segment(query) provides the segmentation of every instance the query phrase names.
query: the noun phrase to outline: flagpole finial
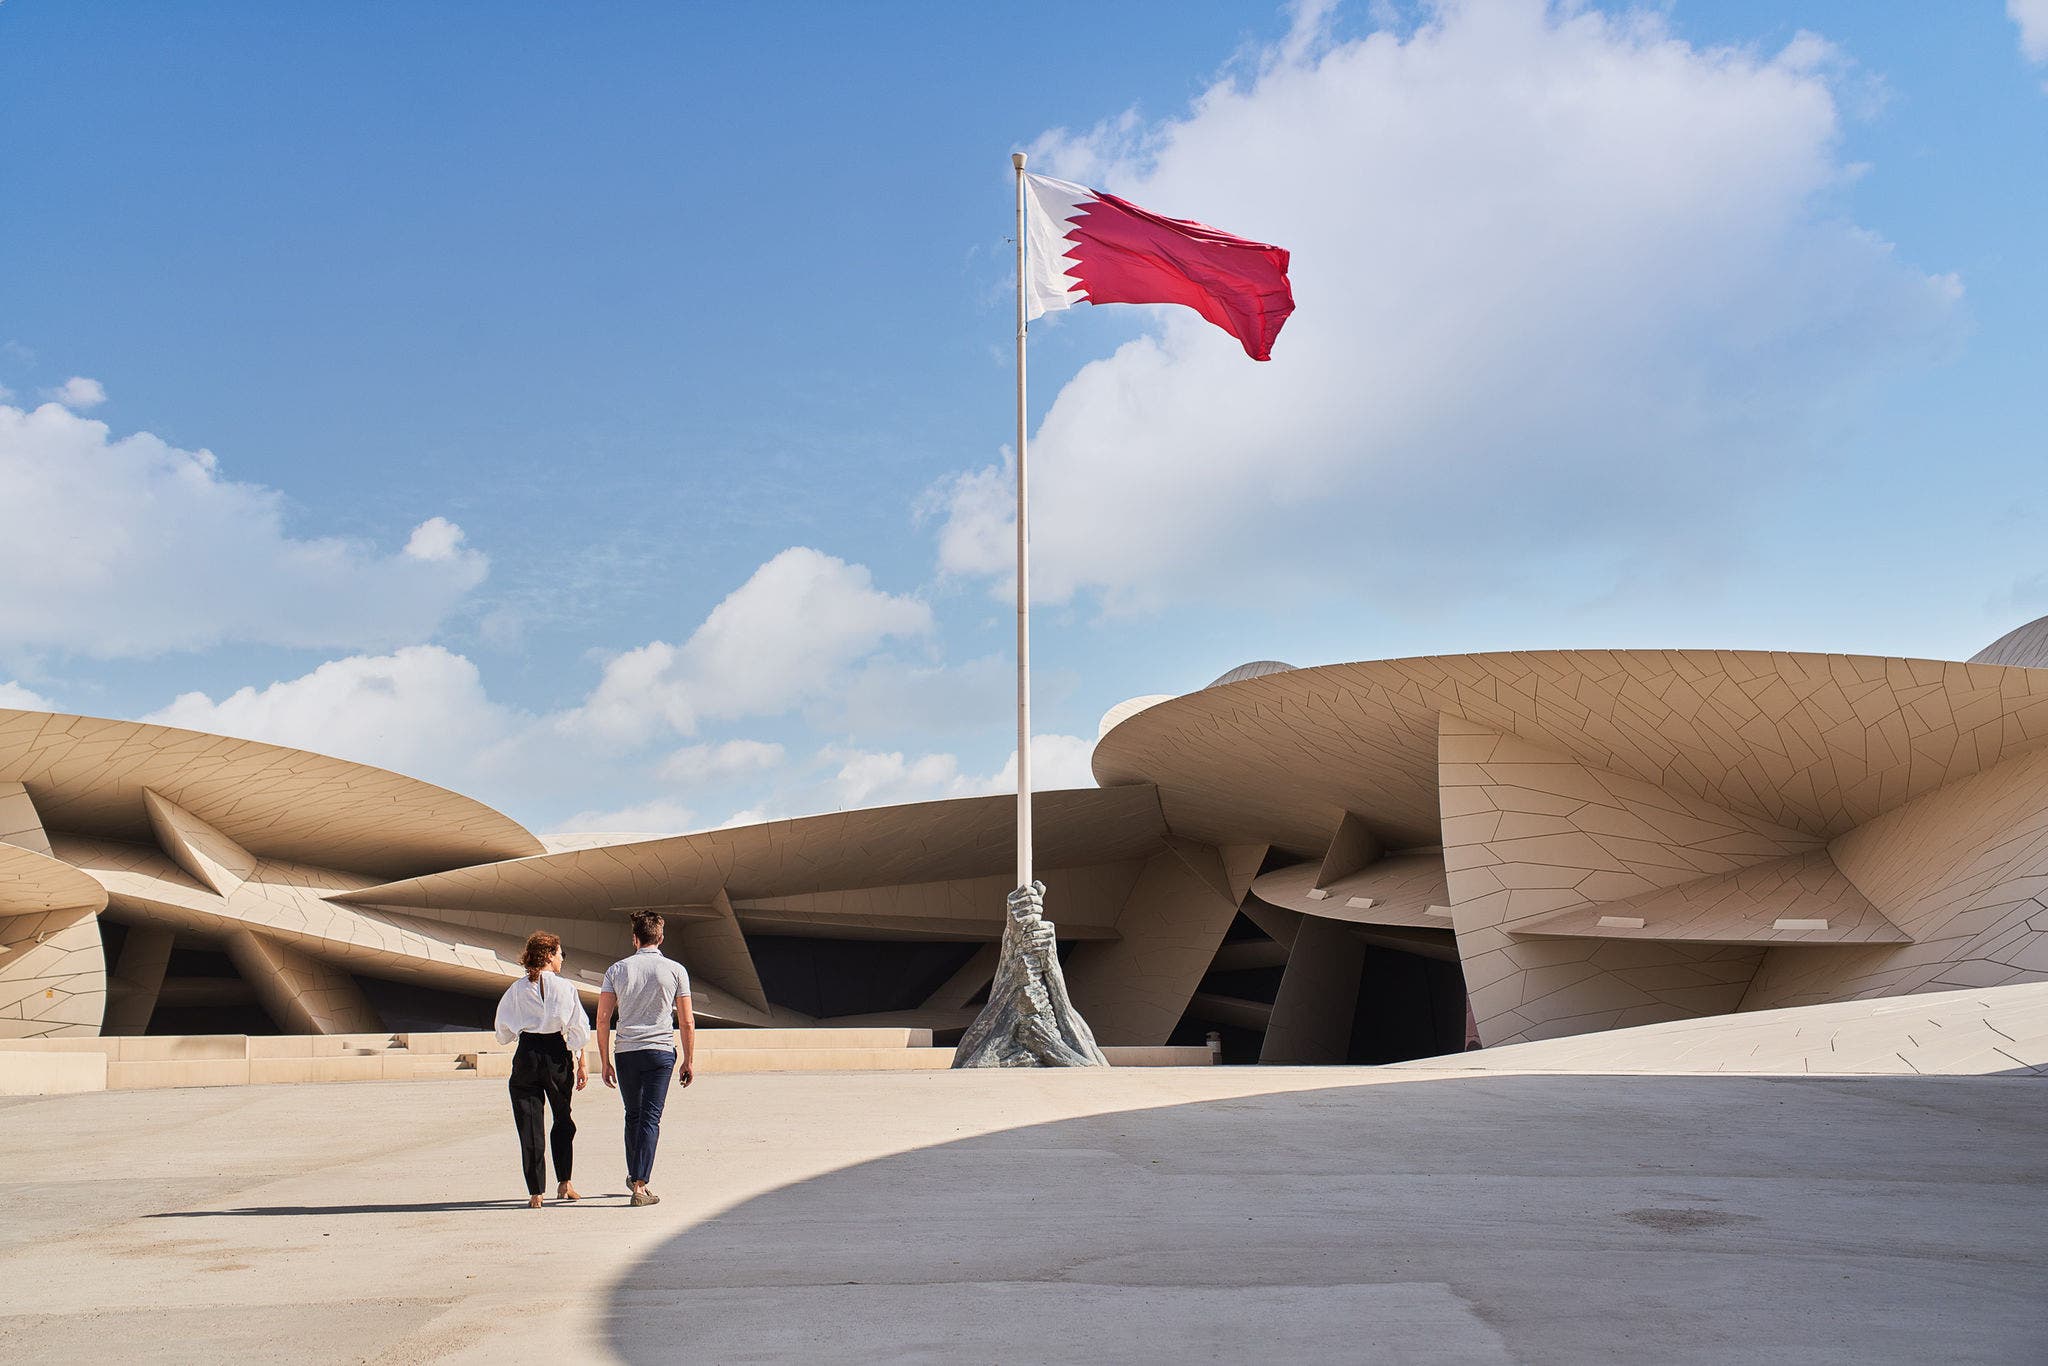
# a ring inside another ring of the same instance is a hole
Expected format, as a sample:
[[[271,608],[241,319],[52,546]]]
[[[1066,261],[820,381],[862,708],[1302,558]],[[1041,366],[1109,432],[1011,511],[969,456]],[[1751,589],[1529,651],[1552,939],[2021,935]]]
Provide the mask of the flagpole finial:
[[[1013,165],[1016,169],[1021,170],[1025,167],[1027,158],[1026,153],[1022,152],[1015,152],[1012,156]]]

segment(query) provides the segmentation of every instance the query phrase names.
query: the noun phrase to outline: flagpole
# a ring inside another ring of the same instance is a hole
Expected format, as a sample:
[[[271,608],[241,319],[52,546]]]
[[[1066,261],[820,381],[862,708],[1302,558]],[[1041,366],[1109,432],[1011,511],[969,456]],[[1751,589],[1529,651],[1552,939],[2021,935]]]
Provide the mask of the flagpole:
[[[1017,564],[1016,569],[1017,664],[1017,778],[1018,782],[1017,847],[1018,888],[1028,887],[1032,880],[1032,816],[1030,792],[1030,733],[1028,529],[1026,370],[1028,237],[1026,216],[1025,153],[1017,152],[1011,157],[1015,169],[1017,314],[1016,333],[1016,376],[1017,398],[1015,455]]]

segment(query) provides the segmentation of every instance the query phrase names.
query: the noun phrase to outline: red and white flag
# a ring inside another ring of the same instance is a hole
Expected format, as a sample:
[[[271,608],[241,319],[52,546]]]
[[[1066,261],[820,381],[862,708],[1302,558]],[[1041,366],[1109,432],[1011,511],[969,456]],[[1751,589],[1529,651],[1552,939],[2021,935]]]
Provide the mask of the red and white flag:
[[[1200,223],[1157,215],[1112,194],[1027,172],[1029,261],[1027,288],[1029,318],[1079,303],[1162,303],[1187,305],[1238,339],[1253,360],[1268,361],[1275,337],[1295,306],[1287,273],[1290,256],[1286,249],[1230,235]]]

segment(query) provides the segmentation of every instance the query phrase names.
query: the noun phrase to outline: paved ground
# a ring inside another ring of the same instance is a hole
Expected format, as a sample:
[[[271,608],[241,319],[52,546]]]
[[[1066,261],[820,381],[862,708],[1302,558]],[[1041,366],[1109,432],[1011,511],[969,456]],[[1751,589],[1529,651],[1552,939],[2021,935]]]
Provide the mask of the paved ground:
[[[1225,1068],[1091,1073],[712,1076],[677,1100],[656,1184],[666,1202],[637,1211],[609,1192],[575,1207],[524,1209],[503,1088],[466,1081],[127,1092],[0,1103],[0,1359],[30,1361],[906,1361],[2035,1362],[2048,1354],[2048,1084],[2016,1079],[1465,1076]],[[616,1097],[594,1089],[582,1104],[581,1184],[614,1191],[621,1160]]]

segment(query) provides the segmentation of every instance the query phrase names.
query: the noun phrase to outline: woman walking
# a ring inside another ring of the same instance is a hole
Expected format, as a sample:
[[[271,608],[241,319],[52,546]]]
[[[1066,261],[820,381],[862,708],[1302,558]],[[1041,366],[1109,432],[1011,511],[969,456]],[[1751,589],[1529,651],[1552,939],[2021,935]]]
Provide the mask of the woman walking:
[[[542,1207],[547,1153],[543,1143],[544,1108],[553,1107],[553,1125],[548,1137],[558,1184],[557,1199],[580,1199],[571,1181],[575,1124],[571,1115],[572,1090],[580,1090],[588,1084],[584,1053],[590,1023],[574,987],[558,978],[564,957],[560,939],[554,934],[535,931],[526,941],[522,961],[527,975],[507,988],[496,1011],[496,1037],[500,1043],[518,1042],[512,1066],[509,1088],[531,1208]]]

